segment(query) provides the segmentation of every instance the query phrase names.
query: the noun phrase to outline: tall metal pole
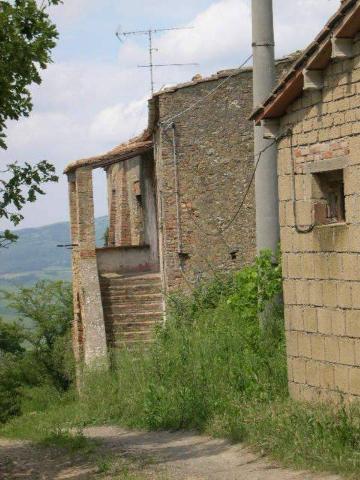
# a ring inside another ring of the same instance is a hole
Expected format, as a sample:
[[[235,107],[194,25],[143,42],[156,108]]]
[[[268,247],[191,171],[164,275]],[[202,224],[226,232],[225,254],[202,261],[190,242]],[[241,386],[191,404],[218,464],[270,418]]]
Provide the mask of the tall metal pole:
[[[263,138],[263,126],[254,126],[255,150],[255,162],[257,163],[261,152],[261,156],[258,166],[255,179],[257,248],[258,252],[264,249],[270,249],[275,252],[280,238],[279,227],[278,183],[277,176],[277,148],[276,144],[269,146],[274,142]],[[272,0],[252,0],[253,57],[254,64],[253,79],[254,108],[261,105],[271,92],[274,87],[276,81],[274,43],[273,10]]]
[[[149,47],[149,54],[150,62],[149,67],[150,67],[151,87],[151,93],[153,97],[154,91],[154,77],[153,66],[154,68],[153,61],[153,50],[154,52],[152,41],[152,31],[150,30],[148,31]]]

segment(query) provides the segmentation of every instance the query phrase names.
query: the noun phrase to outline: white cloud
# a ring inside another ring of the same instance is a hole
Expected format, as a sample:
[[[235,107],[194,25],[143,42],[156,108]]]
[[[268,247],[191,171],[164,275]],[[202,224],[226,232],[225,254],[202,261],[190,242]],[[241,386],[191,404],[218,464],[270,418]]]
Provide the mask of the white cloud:
[[[139,100],[136,100],[128,104],[121,103],[104,109],[97,114],[90,127],[90,134],[95,138],[101,139],[108,141],[118,142],[132,137],[146,127],[147,117],[147,101],[148,97],[146,96]]]
[[[96,6],[97,0],[64,0],[63,4],[56,5],[49,8],[49,12],[56,23],[61,23],[67,24],[80,17],[88,13]]]
[[[188,22],[187,26],[193,26],[194,29],[167,32],[161,35],[155,35],[154,40],[155,47],[159,50],[155,53],[155,63],[177,63],[197,62],[201,65],[192,69],[183,69],[184,75],[178,70],[174,70],[180,82],[195,72],[200,71],[205,74],[221,69],[239,65],[251,53],[251,0],[220,0],[215,2]],[[276,35],[276,50],[279,57],[296,50],[304,48],[313,38],[338,6],[339,0],[295,0],[291,2],[287,0],[274,0]],[[144,45],[140,47],[134,38],[126,41],[120,48],[119,59],[126,65],[134,65],[147,61],[147,51]],[[160,83],[168,83],[168,78],[174,78],[173,73],[166,69],[156,70],[156,77],[165,79]]]
[[[206,10],[198,15],[193,21],[189,23],[195,29],[169,32],[162,37],[159,43],[159,48],[162,56],[169,60],[184,61],[182,62],[199,61],[204,63],[217,61],[224,57],[226,58],[231,54],[249,49],[250,27],[250,9],[246,2],[235,0],[223,0],[213,4]]]
[[[8,136],[9,152],[0,152],[0,160],[25,160],[37,161],[45,158],[55,163],[60,173],[68,161],[104,152],[137,133],[140,133],[146,122],[146,94],[149,90],[149,72],[135,67],[148,61],[146,43],[132,38],[121,45],[117,59],[105,61],[99,53],[88,62],[74,60],[71,52],[67,52],[66,59],[53,65],[45,72],[43,85],[33,88],[35,109],[29,119],[9,124]],[[155,63],[200,62],[200,67],[179,69],[162,69],[156,71],[157,89],[163,84],[187,80],[196,72],[208,74],[220,69],[239,65],[251,50],[251,35],[250,0],[199,0],[200,6],[209,5],[201,11],[187,24],[195,26],[194,30],[174,31],[156,37],[154,46],[160,50],[155,55]],[[306,46],[323,26],[326,20],[337,8],[340,0],[274,0],[277,47],[278,56]],[[48,187],[48,195],[26,210],[26,226],[36,225],[66,219],[68,215],[66,183],[63,179],[61,185]],[[115,18],[119,4],[110,0],[65,0],[65,4],[53,9],[56,19],[68,29],[78,20],[96,8],[112,5]],[[121,8],[137,15],[144,0],[134,0],[134,5],[122,3]],[[74,42],[83,42],[85,48],[90,40],[75,29],[69,33]],[[159,16],[166,0],[149,0]],[[109,24],[104,25],[105,30],[98,31],[99,40],[111,30]],[[146,17],[143,21],[156,23],[156,17]],[[186,0],[187,8],[195,9],[193,2]],[[168,0],[165,11],[169,11],[169,1],[175,8],[176,2]],[[150,10],[146,2],[146,13]]]

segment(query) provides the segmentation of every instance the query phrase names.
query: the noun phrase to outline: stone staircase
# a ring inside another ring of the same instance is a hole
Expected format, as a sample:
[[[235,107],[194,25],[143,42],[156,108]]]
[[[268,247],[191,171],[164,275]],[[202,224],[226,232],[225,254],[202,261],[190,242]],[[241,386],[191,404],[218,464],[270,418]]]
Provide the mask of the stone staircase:
[[[140,273],[142,274],[130,275],[107,274],[100,277],[100,282],[108,346],[116,348],[136,346],[138,344],[147,343],[152,341],[154,327],[162,322],[164,317],[163,306],[163,300],[161,280],[159,273]]]

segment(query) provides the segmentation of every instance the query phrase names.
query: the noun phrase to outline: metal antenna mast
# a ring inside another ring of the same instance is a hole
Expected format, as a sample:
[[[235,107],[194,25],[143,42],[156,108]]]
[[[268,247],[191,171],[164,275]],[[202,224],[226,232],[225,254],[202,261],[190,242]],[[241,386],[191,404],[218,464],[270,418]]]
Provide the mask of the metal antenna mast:
[[[181,30],[186,30],[194,28],[192,27],[172,27],[174,28],[153,29],[133,31],[122,32],[120,28],[115,34],[122,43],[123,38],[134,35],[145,35],[148,37],[149,55],[149,65],[138,65],[138,68],[149,68],[150,72],[151,90],[152,96],[154,93],[154,68],[162,67],[177,66],[193,66],[200,65],[197,63],[182,63],[160,64],[154,64],[153,59],[153,53],[158,51],[158,49],[153,47],[153,35],[159,33],[168,31]]]

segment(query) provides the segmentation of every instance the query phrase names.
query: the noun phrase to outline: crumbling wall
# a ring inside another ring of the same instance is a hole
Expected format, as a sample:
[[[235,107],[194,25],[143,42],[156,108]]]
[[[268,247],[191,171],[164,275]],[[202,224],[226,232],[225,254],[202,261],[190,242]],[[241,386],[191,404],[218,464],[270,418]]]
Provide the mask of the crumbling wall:
[[[322,399],[340,400],[343,396],[348,399],[360,398],[360,156],[360,123],[360,45],[359,38],[355,41],[355,58],[332,62],[324,73],[325,85],[322,91],[304,93],[290,108],[281,125],[282,132],[292,127],[293,135],[282,140],[279,146],[278,167],[280,203],[281,240],[283,258],[284,290],[286,313],[287,350],[290,391],[294,398],[307,400]],[[331,218],[336,212],[329,215],[330,207],[324,212],[324,204],[331,201],[321,189],[321,178],[334,178],[334,173],[343,177],[345,218]],[[296,213],[298,229],[305,230],[315,222],[315,227],[308,233],[298,233],[295,229],[294,207],[293,203],[294,195],[296,199]]]

